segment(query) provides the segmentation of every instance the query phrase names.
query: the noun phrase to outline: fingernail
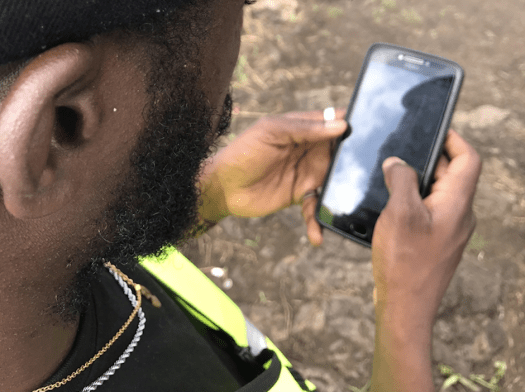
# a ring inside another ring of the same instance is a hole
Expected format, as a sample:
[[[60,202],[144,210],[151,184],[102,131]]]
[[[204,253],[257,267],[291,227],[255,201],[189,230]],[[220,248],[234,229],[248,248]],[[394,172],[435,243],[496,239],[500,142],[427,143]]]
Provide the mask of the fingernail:
[[[331,128],[331,129],[335,128],[342,129],[346,129],[347,124],[345,120],[330,120],[324,122],[324,126],[327,128]]]
[[[388,157],[383,163],[382,167],[383,171],[385,171],[389,169],[391,167],[397,164],[399,164],[405,166],[409,166],[405,161],[398,157]]]

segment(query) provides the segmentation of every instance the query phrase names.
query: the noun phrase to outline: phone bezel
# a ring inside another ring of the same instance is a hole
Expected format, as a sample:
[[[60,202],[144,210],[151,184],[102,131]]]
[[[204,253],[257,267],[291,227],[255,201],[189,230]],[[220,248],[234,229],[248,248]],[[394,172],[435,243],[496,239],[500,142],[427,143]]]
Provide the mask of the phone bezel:
[[[422,177],[420,187],[420,193],[424,198],[428,195],[437,163],[442,152],[443,145],[448,131],[456,103],[458,99],[464,76],[464,71],[458,64],[450,60],[434,55],[410,49],[396,45],[384,43],[375,43],[368,49],[362,66],[357,79],[356,85],[349,104],[345,118],[348,123],[363,79],[370,61],[375,56],[380,52],[384,52],[383,55],[390,59],[395,59],[401,54],[430,62],[432,66],[446,67],[448,74],[454,74],[454,79],[443,114],[441,122],[433,145],[430,151],[429,158]],[[350,126],[349,129],[344,135],[337,139],[336,147],[334,148],[332,158],[315,211],[315,217],[317,221],[321,226],[326,228],[367,247],[371,247],[371,240],[351,234],[327,223],[320,219],[319,215],[326,186],[330,179],[341,143],[351,134]],[[372,227],[371,239],[376,219]]]

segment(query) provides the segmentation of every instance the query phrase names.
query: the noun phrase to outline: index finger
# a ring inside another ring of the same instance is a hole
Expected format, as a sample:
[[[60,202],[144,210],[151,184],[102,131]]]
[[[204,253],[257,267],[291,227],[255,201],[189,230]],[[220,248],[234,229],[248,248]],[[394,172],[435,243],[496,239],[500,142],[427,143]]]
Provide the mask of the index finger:
[[[481,160],[475,149],[453,130],[449,130],[444,147],[451,159],[447,169],[447,175],[443,178],[448,178],[455,183],[455,185],[468,195],[473,195],[481,172]]]
[[[467,142],[454,130],[450,129],[448,132],[444,147],[451,160],[461,155],[466,154],[477,154],[473,147]]]
[[[295,115],[286,115],[270,117],[266,117],[259,120],[256,126],[264,129],[263,137],[267,139],[270,144],[275,143],[282,143],[286,144],[295,143],[314,143],[326,141],[333,139],[343,134],[346,130],[348,126],[345,120],[338,119],[330,121],[324,121],[324,119],[316,119],[308,118],[314,114],[302,114],[298,113]]]
[[[284,114],[283,116],[289,118],[298,118],[324,121],[323,110],[312,110],[314,111],[298,112],[289,112]],[[346,109],[340,108],[335,108],[336,119],[344,119],[346,111]]]

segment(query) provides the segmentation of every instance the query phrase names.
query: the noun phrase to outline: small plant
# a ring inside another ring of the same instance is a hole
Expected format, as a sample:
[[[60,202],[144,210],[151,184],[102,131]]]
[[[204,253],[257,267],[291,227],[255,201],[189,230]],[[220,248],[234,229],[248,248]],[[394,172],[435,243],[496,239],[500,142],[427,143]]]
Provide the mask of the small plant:
[[[288,21],[292,22],[293,23],[297,22],[299,20],[299,16],[294,12],[290,12],[292,13],[289,13],[288,17]]]
[[[259,244],[261,237],[260,235],[257,235],[255,239],[256,240],[246,239],[244,241],[245,245],[254,248],[259,246]]]
[[[495,367],[495,375],[487,382],[484,375],[480,375],[472,374],[468,379],[460,374],[455,372],[452,368],[443,364],[439,365],[439,369],[442,375],[447,377],[444,382],[440,390],[443,391],[449,388],[453,385],[460,383],[471,391],[480,392],[481,390],[480,386],[489,390],[492,392],[500,392],[501,388],[498,384],[505,375],[507,368],[506,363],[502,361],[496,361],[494,365]]]
[[[371,380],[369,380],[362,388],[358,388],[353,386],[349,386],[350,391],[355,392],[367,392],[370,390],[371,384]]]
[[[234,73],[235,78],[239,84],[243,84],[247,82],[248,78],[245,71],[246,66],[247,62],[247,58],[245,55],[241,55],[238,60]]]
[[[448,12],[449,12],[451,8],[452,7],[448,6],[446,7],[439,12],[440,17],[445,17]]]
[[[487,246],[487,242],[481,235],[476,232],[472,235],[472,236],[467,246],[467,250],[471,250],[479,252],[483,250]]]
[[[387,9],[394,9],[396,6],[396,0],[382,0],[381,2],[382,6],[386,8]]]
[[[332,224],[333,220],[333,215],[327,207],[323,206],[322,205],[319,212],[319,216],[322,221],[330,225]]]
[[[440,391],[444,391],[454,385],[459,383],[463,385],[472,391],[479,392],[481,391],[481,388],[477,386],[474,382],[461,375],[460,373],[456,373],[452,368],[446,365],[439,365],[439,370],[442,375],[447,377],[444,382],[440,390]]]
[[[421,16],[415,9],[411,8],[412,9],[406,9],[402,10],[402,16],[407,22],[417,24],[422,22],[422,18]]]
[[[376,8],[372,11],[372,15],[373,17],[375,22],[379,24],[382,20],[382,17],[385,13],[385,8],[383,7],[378,7],[380,8]]]
[[[329,17],[332,18],[336,18],[343,15],[343,11],[341,8],[331,6],[333,7],[329,7],[327,11]]]
[[[265,304],[268,302],[267,298],[264,292],[263,291],[259,291],[259,299],[260,303]]]
[[[501,390],[500,386],[498,385],[501,380],[504,376],[506,372],[507,368],[506,363],[502,361],[496,361],[494,365],[496,369],[493,377],[487,382],[484,375],[470,375],[470,379],[474,381],[493,392],[500,392]]]
[[[501,392],[501,387],[498,385],[505,375],[507,368],[505,361],[497,361],[494,363],[495,371],[494,376],[488,381],[485,380],[485,376],[473,374],[467,378],[456,372],[452,367],[442,364],[439,365],[439,369],[441,374],[446,377],[440,390],[440,391],[444,391],[457,384],[461,384],[470,391],[478,392],[482,392],[482,387],[494,392]],[[368,392],[371,387],[371,379],[361,389],[353,386],[348,387],[351,392]]]

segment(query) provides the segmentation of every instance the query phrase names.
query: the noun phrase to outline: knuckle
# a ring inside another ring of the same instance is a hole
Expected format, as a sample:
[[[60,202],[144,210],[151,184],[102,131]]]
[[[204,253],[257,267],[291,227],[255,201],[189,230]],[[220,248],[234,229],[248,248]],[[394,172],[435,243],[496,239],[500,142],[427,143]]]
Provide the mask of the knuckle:
[[[416,224],[420,219],[420,215],[417,210],[408,200],[404,199],[398,199],[394,200],[390,207],[390,216],[397,224],[402,225],[412,226]]]
[[[480,176],[483,168],[483,166],[481,158],[480,159],[478,155],[478,162],[476,166],[476,170],[478,171],[476,173],[477,177],[475,178],[479,179]]]
[[[469,162],[469,166],[474,169],[474,172],[479,173],[481,172],[482,166],[482,160],[479,154],[473,146],[469,144],[466,144],[465,149],[465,153],[467,157]]]
[[[265,116],[260,118],[257,122],[258,125],[261,126],[265,127],[278,121],[278,117],[274,115],[268,115],[270,116]]]
[[[477,152],[472,146],[471,148],[470,155],[470,159],[472,163],[472,166],[478,171],[476,172],[481,172],[482,166],[482,160],[480,156]]]
[[[469,217],[468,229],[469,235],[469,236],[472,235],[477,225],[477,219],[476,217],[472,212]]]
[[[463,210],[464,212],[457,215],[457,219],[453,219],[451,220],[449,215],[442,216],[440,220],[444,228],[448,228],[447,230],[452,238],[454,240],[463,245],[467,243],[474,232],[476,227],[476,218],[471,208],[466,209],[460,209],[460,211]]]

